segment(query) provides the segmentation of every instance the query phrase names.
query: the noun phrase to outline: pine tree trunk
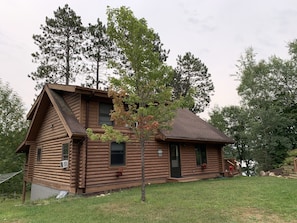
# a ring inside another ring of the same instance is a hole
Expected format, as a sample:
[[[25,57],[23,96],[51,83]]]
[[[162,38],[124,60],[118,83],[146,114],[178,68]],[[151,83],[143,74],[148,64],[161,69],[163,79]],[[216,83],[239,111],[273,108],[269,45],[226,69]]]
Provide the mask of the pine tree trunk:
[[[70,45],[69,34],[67,35],[66,46],[66,72],[65,76],[66,80],[66,85],[69,85],[70,73]]]
[[[96,76],[96,89],[99,89],[99,64],[100,66],[99,62],[100,62],[98,58],[97,63]]]

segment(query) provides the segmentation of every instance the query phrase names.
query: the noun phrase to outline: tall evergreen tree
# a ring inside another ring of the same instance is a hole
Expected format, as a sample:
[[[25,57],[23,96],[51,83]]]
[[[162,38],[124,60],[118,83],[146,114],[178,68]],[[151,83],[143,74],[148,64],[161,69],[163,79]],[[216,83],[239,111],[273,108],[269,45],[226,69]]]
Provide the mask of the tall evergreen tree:
[[[183,56],[179,55],[177,59],[177,66],[174,71],[175,73],[174,79],[171,85],[172,85],[174,89],[173,94],[174,94],[174,98],[178,98],[182,97],[187,98],[185,106],[192,110],[192,112],[197,113],[203,112],[210,102],[210,97],[214,91],[214,87],[213,83],[211,79],[211,74],[207,72],[209,71],[205,64],[202,63],[200,59],[196,58],[194,55],[188,52]]]
[[[83,38],[83,33],[85,29],[82,25],[81,19],[67,4],[62,8],[58,8],[54,13],[54,18],[50,18],[46,17],[46,24],[41,26],[42,34],[33,35],[34,43],[39,47],[38,51],[32,54],[33,62],[38,64],[37,70],[28,75],[32,79],[37,82],[35,89],[40,89],[46,83],[65,83],[67,86],[71,81],[75,81],[77,75],[83,72],[84,66],[81,54]]]
[[[90,62],[90,66],[88,67],[87,86],[91,87],[95,85],[98,90],[100,83],[107,88],[107,84],[106,82],[107,78],[105,75],[105,80],[99,78],[100,67],[107,67],[107,60],[111,57],[112,43],[107,34],[105,25],[98,19],[95,25],[90,24],[86,30],[86,39],[84,45],[84,55]]]

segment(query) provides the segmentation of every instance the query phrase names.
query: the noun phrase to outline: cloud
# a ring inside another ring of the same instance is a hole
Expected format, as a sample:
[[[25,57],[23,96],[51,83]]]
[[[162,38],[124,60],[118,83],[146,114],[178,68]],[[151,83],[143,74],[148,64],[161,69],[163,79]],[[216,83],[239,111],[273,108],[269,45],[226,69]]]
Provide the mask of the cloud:
[[[203,9],[203,5],[194,1],[195,2],[189,2],[189,4],[185,4],[180,2],[178,5],[179,5],[182,15],[181,17],[192,30],[198,32],[213,32],[216,28],[214,18],[210,13],[204,14],[204,10],[198,11],[198,9]]]
[[[287,9],[288,10],[278,11],[275,17],[274,18],[274,22],[276,23],[277,27],[277,31],[283,34],[287,34],[293,31],[289,27],[296,25],[297,21],[297,10]]]
[[[187,21],[191,24],[194,25],[195,30],[201,32],[212,32],[216,30],[216,26],[213,23],[213,18],[211,16],[201,19],[199,18],[199,14],[196,16],[192,16],[188,17]]]

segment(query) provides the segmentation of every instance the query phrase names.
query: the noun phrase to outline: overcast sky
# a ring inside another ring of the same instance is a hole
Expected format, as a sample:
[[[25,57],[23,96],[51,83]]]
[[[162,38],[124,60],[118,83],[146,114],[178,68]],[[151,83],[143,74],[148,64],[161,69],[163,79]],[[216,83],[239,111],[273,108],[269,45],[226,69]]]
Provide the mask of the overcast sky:
[[[68,1],[56,0],[0,0],[0,78],[4,83],[8,82],[10,86],[23,100],[27,112],[30,108],[36,93],[34,89],[35,83],[26,76],[36,70],[36,64],[32,63],[31,53],[35,52],[37,48],[32,39],[32,34],[40,34],[40,25],[45,23],[45,17],[54,17],[53,13],[59,6],[63,7],[66,3],[81,17],[83,24],[96,23],[97,18],[106,23],[106,6],[119,7],[123,5],[130,7],[136,17],[146,19],[149,27],[153,28],[158,33],[165,48],[170,50],[168,63],[175,67],[177,55],[183,55],[187,52],[191,52],[203,62],[208,68],[215,86],[215,94],[208,110],[200,116],[207,118],[207,113],[216,105],[221,107],[238,104],[239,100],[236,89],[239,83],[230,75],[236,73],[236,65],[241,54],[249,47],[253,47],[259,59],[266,59],[273,54],[284,58],[288,57],[287,43],[297,38],[297,0],[291,0],[166,0],[133,0],[128,1],[114,0],[72,0]]]

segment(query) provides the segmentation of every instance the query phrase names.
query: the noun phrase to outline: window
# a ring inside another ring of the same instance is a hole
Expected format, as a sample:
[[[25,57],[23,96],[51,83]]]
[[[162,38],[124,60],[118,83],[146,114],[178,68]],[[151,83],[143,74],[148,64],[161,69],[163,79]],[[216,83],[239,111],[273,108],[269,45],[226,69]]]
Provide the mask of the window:
[[[125,143],[120,143],[112,142],[111,144],[110,161],[110,165],[113,166],[118,166],[125,165]]]
[[[36,158],[37,162],[41,162],[41,158],[42,150],[41,148],[37,148],[37,157]]]
[[[197,166],[199,166],[203,164],[203,163],[207,163],[206,147],[206,145],[204,144],[197,144],[195,147],[196,158],[196,162]]]
[[[66,144],[62,144],[62,160],[68,160],[69,156],[69,143],[64,143]]]
[[[113,108],[112,104],[102,103],[100,103],[99,106],[99,124],[102,125],[104,124],[112,126],[113,124],[113,123],[110,119],[110,113]]]

